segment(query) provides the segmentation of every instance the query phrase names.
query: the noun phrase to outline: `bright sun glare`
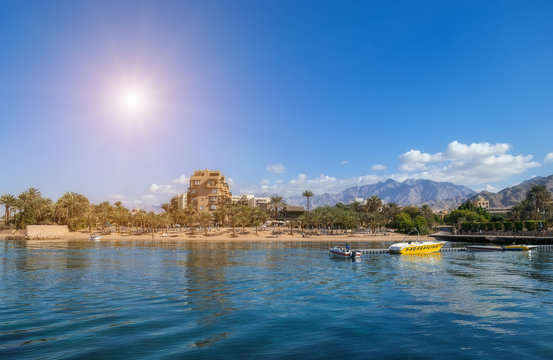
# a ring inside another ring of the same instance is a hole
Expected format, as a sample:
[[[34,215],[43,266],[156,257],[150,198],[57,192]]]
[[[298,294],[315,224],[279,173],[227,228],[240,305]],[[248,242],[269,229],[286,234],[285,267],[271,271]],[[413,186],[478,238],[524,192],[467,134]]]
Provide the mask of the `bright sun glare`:
[[[144,115],[147,110],[148,106],[148,100],[146,95],[143,90],[135,88],[131,88],[129,89],[125,89],[120,96],[119,102],[121,110],[124,114],[136,116]]]

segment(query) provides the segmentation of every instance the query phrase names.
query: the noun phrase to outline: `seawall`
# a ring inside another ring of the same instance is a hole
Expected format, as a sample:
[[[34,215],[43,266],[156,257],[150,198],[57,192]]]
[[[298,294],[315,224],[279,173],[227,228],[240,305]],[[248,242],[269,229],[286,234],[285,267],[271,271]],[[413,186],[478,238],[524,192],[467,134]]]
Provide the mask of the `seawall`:
[[[63,237],[70,232],[67,225],[29,225],[26,227],[25,238],[28,239],[58,239]]]

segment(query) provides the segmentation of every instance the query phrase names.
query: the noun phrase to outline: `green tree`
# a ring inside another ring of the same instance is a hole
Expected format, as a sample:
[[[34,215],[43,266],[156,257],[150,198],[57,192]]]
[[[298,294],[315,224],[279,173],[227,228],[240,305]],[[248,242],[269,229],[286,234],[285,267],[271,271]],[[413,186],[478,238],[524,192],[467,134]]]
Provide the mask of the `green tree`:
[[[377,195],[373,195],[373,196],[366,200],[366,208],[368,213],[376,213],[381,211],[382,205],[382,201]]]
[[[303,198],[304,197],[306,197],[307,207],[307,211],[310,212],[310,198],[314,196],[314,193],[309,190],[307,190],[302,193]]]
[[[67,224],[72,231],[77,230],[81,221],[84,223],[84,217],[88,209],[89,201],[84,195],[72,192],[66,192],[60,197],[56,203],[57,207],[62,211],[60,211],[62,218],[62,223]]]
[[[212,217],[210,213],[206,212],[200,212],[198,215],[198,222],[203,229],[205,235],[208,235],[208,228],[212,221]]]
[[[409,214],[405,212],[400,212],[396,217],[393,223],[393,226],[401,232],[406,233],[410,232],[415,226],[415,224]]]
[[[184,212],[184,221],[187,227],[191,228],[193,232],[196,224],[197,224],[198,220],[198,212],[196,208],[195,208],[193,204],[188,204]]]
[[[342,212],[340,221],[344,224],[345,229],[347,234],[347,232],[348,228],[352,230],[358,226],[359,222],[359,218],[357,214],[357,213],[352,210],[347,210],[343,212]]]
[[[528,217],[535,219],[544,220],[551,213],[552,203],[553,202],[552,193],[547,189],[545,185],[534,184],[531,188],[526,195],[526,199]]]
[[[269,218],[269,216],[265,210],[259,208],[255,208],[252,212],[252,225],[255,227],[256,235],[258,234],[258,227],[264,224]]]
[[[286,204],[281,196],[275,196],[270,198],[270,200],[269,207],[273,214],[274,215],[274,219],[277,219],[279,214],[286,205]]]
[[[0,197],[0,205],[3,205],[5,208],[5,220],[6,224],[10,223],[11,217],[11,212],[14,208],[16,204],[16,199],[13,195],[9,194],[5,194]]]
[[[112,213],[111,216],[112,221],[117,225],[117,231],[120,235],[121,233],[121,226],[124,224],[128,225],[129,215],[129,210],[124,207],[121,201],[118,201],[114,203],[114,208]]]

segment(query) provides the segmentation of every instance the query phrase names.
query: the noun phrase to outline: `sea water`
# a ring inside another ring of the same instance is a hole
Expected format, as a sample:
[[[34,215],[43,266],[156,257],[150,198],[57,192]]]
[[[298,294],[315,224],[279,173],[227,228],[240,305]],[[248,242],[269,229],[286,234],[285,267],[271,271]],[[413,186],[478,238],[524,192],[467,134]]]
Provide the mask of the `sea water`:
[[[385,254],[365,255],[359,261],[335,260],[328,258],[328,242],[269,242],[265,243],[231,242],[198,243],[161,241],[23,242],[0,240],[0,359],[128,359],[305,359],[348,358],[471,359],[477,357],[489,359],[553,359],[553,251],[483,253],[453,252],[410,256]],[[390,244],[359,244],[363,248],[383,248]]]

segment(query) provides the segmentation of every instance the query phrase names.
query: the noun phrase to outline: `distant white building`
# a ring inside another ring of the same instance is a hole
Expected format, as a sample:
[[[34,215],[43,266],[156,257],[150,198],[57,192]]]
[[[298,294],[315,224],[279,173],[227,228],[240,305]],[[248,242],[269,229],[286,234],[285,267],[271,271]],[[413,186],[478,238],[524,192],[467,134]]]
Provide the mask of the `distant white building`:
[[[186,208],[187,204],[187,194],[185,193],[183,194],[181,194],[177,195],[177,203],[178,209],[182,209]]]
[[[357,202],[361,204],[359,205],[365,206],[367,204],[367,200],[362,198],[355,198],[349,202],[350,204],[354,202]]]
[[[240,204],[245,205],[252,209],[259,208],[266,210],[269,210],[270,198],[260,197],[262,198],[257,198],[253,195],[242,195],[240,196],[233,196],[232,198],[232,202]]]

